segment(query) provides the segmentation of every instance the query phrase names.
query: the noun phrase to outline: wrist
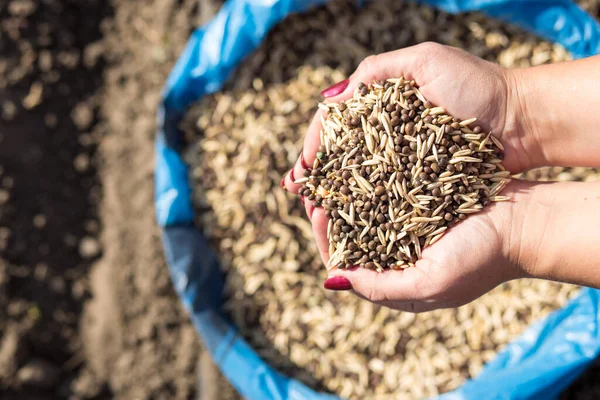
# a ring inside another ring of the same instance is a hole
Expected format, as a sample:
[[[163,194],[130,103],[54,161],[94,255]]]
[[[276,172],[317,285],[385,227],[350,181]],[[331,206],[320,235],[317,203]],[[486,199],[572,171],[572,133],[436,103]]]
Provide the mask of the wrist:
[[[561,281],[569,281],[568,275],[572,272],[566,260],[562,242],[566,242],[563,235],[568,235],[567,230],[569,226],[565,224],[562,210],[569,205],[563,203],[559,187],[565,188],[563,184],[531,182],[515,180],[510,185],[514,184],[511,205],[511,221],[507,239],[507,246],[511,261],[520,273],[520,278],[534,278]],[[575,194],[578,190],[571,189]]]
[[[513,180],[502,194],[512,198],[509,202],[497,204],[508,208],[501,212],[503,219],[503,230],[501,234],[504,240],[503,247],[504,256],[512,272],[511,279],[540,277],[544,273],[538,264],[537,255],[540,247],[539,243],[540,233],[533,231],[541,225],[532,222],[541,216],[534,206],[537,197],[535,184],[527,181]]]
[[[549,150],[552,143],[551,136],[553,131],[552,114],[545,110],[544,99],[544,83],[537,68],[503,69],[504,78],[507,86],[507,94],[506,119],[503,140],[508,141],[513,149],[517,149],[518,171],[512,172],[520,172],[538,166],[549,165]]]
[[[600,223],[600,215],[597,211],[600,203],[600,182],[568,182],[536,183],[520,181],[512,181],[506,193],[513,198],[510,208],[505,217],[510,219],[509,228],[501,233],[505,239],[505,251],[509,262],[514,268],[516,277],[527,277],[572,283],[600,288],[600,277],[595,256],[598,249],[596,228]]]

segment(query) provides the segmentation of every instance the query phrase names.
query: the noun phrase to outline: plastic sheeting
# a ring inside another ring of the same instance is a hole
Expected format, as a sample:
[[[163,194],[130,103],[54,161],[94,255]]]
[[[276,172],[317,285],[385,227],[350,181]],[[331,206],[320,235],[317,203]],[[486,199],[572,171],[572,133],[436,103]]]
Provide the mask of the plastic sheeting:
[[[162,228],[163,242],[174,285],[204,343],[223,373],[245,398],[252,399],[333,399],[337,397],[315,392],[296,380],[283,376],[267,365],[239,335],[236,329],[221,312],[223,280],[215,255],[200,232],[194,226],[187,167],[179,155],[181,136],[178,125],[186,108],[204,95],[219,90],[236,66],[249,54],[258,47],[272,27],[292,12],[302,12],[327,0],[228,0],[210,23],[194,32],[167,81],[157,119],[158,128],[156,145],[155,202],[157,220]],[[600,352],[599,291],[586,289],[566,306],[531,327],[484,368],[480,375],[453,392],[440,396],[443,400],[466,399],[550,399],[556,397]],[[587,14],[568,0],[428,0],[421,1],[449,12],[480,11],[516,24],[547,39],[564,45],[574,57],[584,57],[600,53],[600,26]]]
[[[532,325],[485,366],[478,376],[453,392],[439,396],[439,400],[494,399],[532,399],[549,400],[557,397],[600,353],[600,291],[586,288],[573,300],[541,321]]]

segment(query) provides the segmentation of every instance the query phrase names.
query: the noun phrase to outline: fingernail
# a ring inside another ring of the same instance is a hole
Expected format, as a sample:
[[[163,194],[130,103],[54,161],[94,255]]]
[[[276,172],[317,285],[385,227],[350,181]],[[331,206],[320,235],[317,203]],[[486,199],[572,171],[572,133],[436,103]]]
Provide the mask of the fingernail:
[[[293,167],[290,171],[290,176],[293,183],[296,180],[294,174],[294,169]]]
[[[285,178],[284,176],[280,182],[280,185],[283,190],[287,190],[287,189],[284,182],[285,182]]]
[[[346,79],[333,85],[329,87],[321,92],[321,96],[322,96],[326,98],[332,97],[338,95],[344,91],[347,87],[349,84],[349,79]]]
[[[300,158],[301,165],[303,169],[307,170],[309,167],[306,163],[304,159],[304,155],[302,152]]]
[[[342,276],[334,276],[327,279],[324,283],[324,288],[330,290],[339,291],[352,289],[351,282],[346,278]]]

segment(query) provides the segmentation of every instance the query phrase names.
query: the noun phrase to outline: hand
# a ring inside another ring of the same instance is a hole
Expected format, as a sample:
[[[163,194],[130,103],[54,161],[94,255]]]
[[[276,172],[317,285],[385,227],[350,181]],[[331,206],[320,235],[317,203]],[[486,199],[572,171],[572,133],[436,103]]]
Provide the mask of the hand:
[[[493,204],[456,225],[437,242],[423,250],[422,257],[413,267],[397,271],[389,270],[379,273],[375,271],[362,268],[329,271],[334,283],[346,280],[355,294],[369,301],[392,308],[412,312],[421,312],[441,308],[448,308],[461,306],[483,295],[501,283],[514,279],[531,276],[527,270],[523,268],[515,249],[519,249],[520,231],[524,214],[531,195],[530,191],[533,184],[522,181],[515,181],[510,183],[503,193],[513,198],[513,202],[501,202]],[[313,215],[313,226],[318,238],[325,234],[326,220],[319,208]]]
[[[472,216],[452,229],[438,242],[424,250],[422,259],[416,263],[416,267],[400,271],[377,272],[363,269],[348,271],[330,271],[336,278],[327,282],[342,282],[341,288],[352,288],[356,294],[369,300],[391,307],[415,312],[444,307],[455,307],[477,298],[502,282],[526,275],[512,259],[509,251],[512,247],[506,240],[514,224],[513,203],[493,204],[482,212]],[[519,136],[518,118],[511,107],[511,76],[506,70],[457,49],[430,43],[367,58],[350,78],[333,89],[341,92],[331,96],[331,89],[324,92],[329,101],[337,102],[351,97],[357,83],[402,76],[416,81],[423,95],[434,104],[444,106],[449,113],[463,119],[477,116],[482,129],[491,130],[505,145],[505,166],[513,172],[520,171],[535,163],[535,145]],[[313,162],[319,144],[320,115],[319,111],[310,125],[302,155],[284,182],[287,189],[297,194],[299,186],[293,184],[292,175],[300,177],[304,169]],[[314,209],[308,202],[305,209],[312,222],[316,240],[324,263],[328,261],[327,220],[322,209]],[[520,196],[519,191],[527,191],[527,183],[513,183],[506,190],[508,196]]]

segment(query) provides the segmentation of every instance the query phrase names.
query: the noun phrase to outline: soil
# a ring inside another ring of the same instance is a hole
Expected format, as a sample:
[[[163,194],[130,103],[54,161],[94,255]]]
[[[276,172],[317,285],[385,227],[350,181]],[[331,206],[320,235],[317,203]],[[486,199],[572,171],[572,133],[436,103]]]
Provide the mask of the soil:
[[[98,103],[104,64],[100,59],[84,59],[85,49],[102,37],[99,29],[102,18],[110,16],[111,8],[104,1],[91,1],[85,6],[72,2],[20,0],[0,3],[0,149],[1,177],[0,231],[2,238],[0,246],[0,388],[3,398],[50,398],[69,396],[71,382],[84,362],[79,326],[85,302],[90,298],[89,275],[93,262],[103,255],[98,237],[101,227],[97,210],[101,192],[94,158],[97,151],[97,142],[91,129],[97,121]],[[93,392],[101,397],[108,393],[106,385],[100,384]]]
[[[14,0],[0,3],[0,397],[4,399],[95,399],[208,398],[210,384],[198,392],[196,370],[222,381],[201,349],[195,333],[171,285],[153,212],[153,152],[155,109],[166,77],[193,28],[215,10],[210,2],[162,0],[148,1]]]
[[[194,27],[212,15],[219,1],[173,0],[0,0],[0,399],[204,399],[236,397],[209,360],[171,286],[153,210],[153,152],[155,109],[166,77]],[[586,379],[594,381],[597,371]]]

